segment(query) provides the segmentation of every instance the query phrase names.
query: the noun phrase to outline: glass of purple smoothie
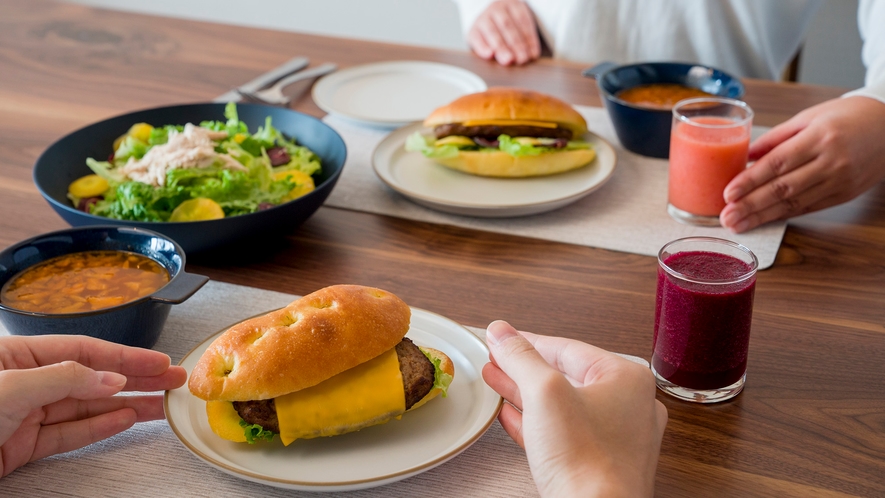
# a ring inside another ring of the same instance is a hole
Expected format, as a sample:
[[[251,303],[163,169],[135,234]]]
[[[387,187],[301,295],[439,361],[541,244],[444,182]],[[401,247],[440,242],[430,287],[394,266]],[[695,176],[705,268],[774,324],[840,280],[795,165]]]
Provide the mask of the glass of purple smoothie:
[[[659,389],[680,399],[703,403],[711,403],[731,399],[741,391],[745,383],[749,340],[758,260],[747,247],[728,240],[710,237],[689,237],[676,240],[664,245],[658,254],[658,271],[654,336],[651,366]]]

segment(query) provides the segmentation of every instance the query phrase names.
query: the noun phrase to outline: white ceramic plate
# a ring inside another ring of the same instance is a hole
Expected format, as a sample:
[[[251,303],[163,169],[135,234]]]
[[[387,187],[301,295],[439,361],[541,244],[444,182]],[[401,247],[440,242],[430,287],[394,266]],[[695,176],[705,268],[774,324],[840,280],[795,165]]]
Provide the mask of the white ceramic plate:
[[[323,111],[363,124],[387,127],[399,127],[411,122],[423,120],[431,111],[466,94],[485,91],[487,84],[476,74],[458,67],[439,63],[415,61],[396,61],[355,66],[331,74],[322,78],[312,87],[312,98]]]
[[[596,152],[596,158],[587,166],[563,173],[540,177],[524,178],[487,178],[460,172],[435,163],[418,152],[407,152],[404,148],[405,138],[417,131],[427,134],[432,132],[417,122],[391,132],[375,149],[372,159],[374,169],[381,180],[391,188],[415,202],[430,208],[461,215],[484,217],[512,217],[536,214],[556,209],[576,201],[602,186],[613,174],[617,161],[615,150],[607,141],[589,132],[582,138],[591,143]]]
[[[455,375],[447,398],[437,398],[420,408],[386,424],[339,436],[296,441],[286,448],[277,438],[271,443],[250,445],[223,440],[214,434],[208,424],[204,402],[191,394],[186,387],[165,393],[165,410],[170,427],[187,448],[199,458],[222,471],[247,480],[288,489],[331,492],[363,489],[395,482],[436,467],[467,449],[491,426],[502,406],[502,399],[483,382],[480,369],[488,360],[488,350],[484,343],[464,327],[442,316],[412,307],[411,326],[407,336],[417,344],[443,350],[455,364]],[[180,363],[190,373],[203,353],[221,331],[207,339],[184,357]]]

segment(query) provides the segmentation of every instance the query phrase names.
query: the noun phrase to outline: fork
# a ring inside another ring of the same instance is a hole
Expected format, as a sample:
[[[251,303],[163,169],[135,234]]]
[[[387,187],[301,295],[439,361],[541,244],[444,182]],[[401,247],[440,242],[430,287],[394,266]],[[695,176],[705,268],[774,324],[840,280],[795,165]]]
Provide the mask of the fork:
[[[330,73],[336,70],[337,66],[331,63],[327,63],[317,67],[296,73],[282,79],[272,86],[264,90],[253,92],[237,89],[236,91],[240,96],[253,101],[270,105],[285,106],[291,102],[292,98],[284,95],[282,90],[287,86],[297,82],[314,78]]]

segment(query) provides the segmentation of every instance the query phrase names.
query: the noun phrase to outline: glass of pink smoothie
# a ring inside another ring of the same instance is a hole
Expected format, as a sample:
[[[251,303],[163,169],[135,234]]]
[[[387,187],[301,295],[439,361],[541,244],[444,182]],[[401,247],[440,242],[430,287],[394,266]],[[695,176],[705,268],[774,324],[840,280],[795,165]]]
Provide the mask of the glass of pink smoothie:
[[[728,240],[710,237],[688,237],[669,242],[659,251],[655,322],[651,367],[661,390],[678,398],[694,402],[709,403],[731,399],[741,391],[745,383],[749,340],[758,260],[747,247]]]
[[[720,213],[725,206],[723,195],[726,184],[747,167],[753,112],[746,103],[732,99],[712,97],[689,99],[678,102],[673,108],[669,162],[668,197],[668,213],[676,220],[684,223],[707,226],[718,226]]]

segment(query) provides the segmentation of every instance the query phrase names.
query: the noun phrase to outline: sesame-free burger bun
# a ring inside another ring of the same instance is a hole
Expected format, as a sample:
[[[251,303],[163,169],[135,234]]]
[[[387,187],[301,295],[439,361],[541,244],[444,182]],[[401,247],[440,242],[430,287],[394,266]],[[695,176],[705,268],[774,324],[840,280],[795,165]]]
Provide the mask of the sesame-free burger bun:
[[[595,157],[595,151],[591,149],[578,149],[574,150],[559,151],[530,156],[514,156],[502,151],[489,152],[485,151],[460,151],[456,157],[434,158],[434,161],[450,168],[479,176],[513,178],[549,175],[579,168],[591,162]]]
[[[408,305],[392,293],[379,289],[354,285],[336,285],[321,289],[305,296],[276,311],[238,323],[214,340],[201,357],[190,376],[188,387],[193,394],[205,400],[231,401],[266,400],[310,387],[389,351],[401,341],[409,329],[411,311]]]
[[[479,120],[509,120],[550,122],[572,131],[576,137],[588,132],[586,122],[582,116],[567,103],[552,96],[529,90],[506,87],[492,87],[486,91],[463,96],[446,105],[435,110],[424,120],[424,125],[432,128],[440,125]]]

